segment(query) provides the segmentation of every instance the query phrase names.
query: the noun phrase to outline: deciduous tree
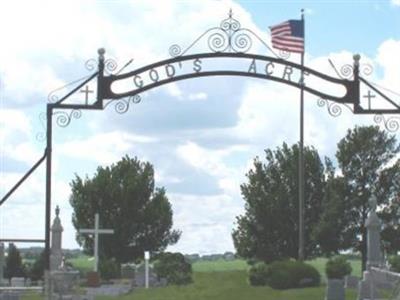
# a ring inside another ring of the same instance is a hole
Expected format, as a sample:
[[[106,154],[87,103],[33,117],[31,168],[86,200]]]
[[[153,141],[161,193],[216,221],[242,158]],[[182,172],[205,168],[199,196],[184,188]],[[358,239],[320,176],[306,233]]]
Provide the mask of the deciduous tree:
[[[266,163],[256,157],[253,167],[247,174],[248,182],[241,185],[241,190],[245,205],[245,214],[237,217],[237,227],[232,233],[234,244],[239,255],[245,258],[261,260],[267,262],[285,258],[298,258],[299,217],[298,182],[298,157],[299,149],[298,145],[289,146],[285,143],[275,150],[266,149]],[[316,149],[309,147],[304,147],[305,175],[305,253],[308,258],[315,255],[317,250],[315,241],[311,233],[313,229],[318,223],[320,218],[324,184],[324,167]]]
[[[173,212],[164,188],[155,188],[153,166],[147,162],[142,162],[137,159],[126,156],[120,161],[108,167],[98,167],[96,174],[91,178],[82,179],[78,176],[71,182],[72,194],[70,198],[70,203],[74,210],[72,221],[76,229],[87,228],[93,228],[95,212],[100,214],[101,228],[112,228],[115,232],[111,235],[102,235],[100,239],[99,253],[108,259],[115,258],[119,263],[137,259],[143,256],[143,251],[162,251],[169,245],[176,243],[180,236],[180,231],[172,230],[173,220]],[[77,241],[84,249],[86,253],[93,254],[93,238],[88,235],[77,235]]]

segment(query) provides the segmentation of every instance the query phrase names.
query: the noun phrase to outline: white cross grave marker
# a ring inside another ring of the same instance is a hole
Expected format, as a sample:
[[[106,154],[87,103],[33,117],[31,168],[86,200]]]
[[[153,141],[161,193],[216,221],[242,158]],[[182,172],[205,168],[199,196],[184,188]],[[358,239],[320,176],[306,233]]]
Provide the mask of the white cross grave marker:
[[[81,229],[80,228],[79,233],[83,233],[94,234],[94,254],[95,262],[94,271],[97,272],[98,270],[98,248],[99,234],[113,234],[115,230],[109,229],[100,229],[99,226],[99,215],[97,212],[95,215],[95,228],[93,229]]]
[[[145,251],[144,253],[145,263],[145,288],[148,289],[149,287],[149,263],[150,255],[149,251]]]

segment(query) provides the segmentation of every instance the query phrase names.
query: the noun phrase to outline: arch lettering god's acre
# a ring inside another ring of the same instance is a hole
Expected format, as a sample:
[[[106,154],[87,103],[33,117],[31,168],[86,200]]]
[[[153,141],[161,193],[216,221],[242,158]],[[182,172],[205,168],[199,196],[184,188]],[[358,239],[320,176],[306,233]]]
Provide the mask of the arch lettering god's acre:
[[[297,88],[301,91],[309,93],[318,97],[318,105],[325,106],[330,114],[337,116],[344,107],[356,114],[373,114],[375,122],[392,131],[398,130],[400,122],[400,106],[375,85],[364,78],[373,71],[369,65],[363,64],[361,57],[355,53],[352,61],[338,69],[332,64],[335,76],[328,75],[290,60],[290,53],[285,51],[274,52],[268,43],[250,29],[244,28],[231,14],[217,26],[208,29],[184,49],[177,45],[170,46],[168,58],[136,69],[128,72],[124,72],[131,61],[119,68],[114,60],[107,58],[105,49],[98,49],[98,60],[91,59],[85,64],[92,73],[63,96],[58,97],[58,90],[50,94],[46,117],[47,126],[46,143],[46,150],[43,156],[0,202],[1,205],[42,162],[46,159],[46,207],[45,238],[41,241],[45,243],[47,270],[49,265],[51,202],[52,135],[53,117],[59,126],[65,127],[75,118],[80,118],[82,110],[101,110],[113,105],[118,113],[126,113],[131,105],[140,103],[142,93],[166,84],[193,78],[220,76],[236,76],[253,78],[271,81]],[[86,99],[80,103],[69,101],[70,97],[88,85],[91,81],[95,81],[97,90],[92,92],[90,101],[88,96],[90,91],[86,87]],[[261,51],[270,55],[252,53],[255,49]]]

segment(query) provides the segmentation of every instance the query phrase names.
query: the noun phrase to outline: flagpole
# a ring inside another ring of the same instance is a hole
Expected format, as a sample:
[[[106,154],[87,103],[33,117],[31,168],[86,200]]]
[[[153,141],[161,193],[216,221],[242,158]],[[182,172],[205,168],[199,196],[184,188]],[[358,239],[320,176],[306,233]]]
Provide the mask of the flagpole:
[[[303,68],[304,64],[304,58],[305,46],[304,44],[303,51],[301,54],[301,64],[302,68],[301,75],[300,103],[300,131],[299,154],[299,209],[299,239],[298,260],[303,261],[305,257],[304,246],[304,153],[303,149],[304,143],[304,85],[304,72]],[[303,38],[305,43],[304,9],[301,10],[301,15],[303,30]]]

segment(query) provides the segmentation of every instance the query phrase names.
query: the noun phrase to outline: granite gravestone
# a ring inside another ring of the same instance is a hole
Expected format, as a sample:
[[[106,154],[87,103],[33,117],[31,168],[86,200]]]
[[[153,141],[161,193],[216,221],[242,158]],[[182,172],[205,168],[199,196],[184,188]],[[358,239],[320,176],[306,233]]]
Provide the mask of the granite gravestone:
[[[134,288],[135,287],[145,287],[146,285],[146,267],[144,263],[142,263],[135,268],[135,275],[133,283]],[[152,265],[149,265],[148,278],[148,283],[149,287],[162,287],[167,285],[167,280],[164,278],[159,279],[157,275],[154,271]]]

